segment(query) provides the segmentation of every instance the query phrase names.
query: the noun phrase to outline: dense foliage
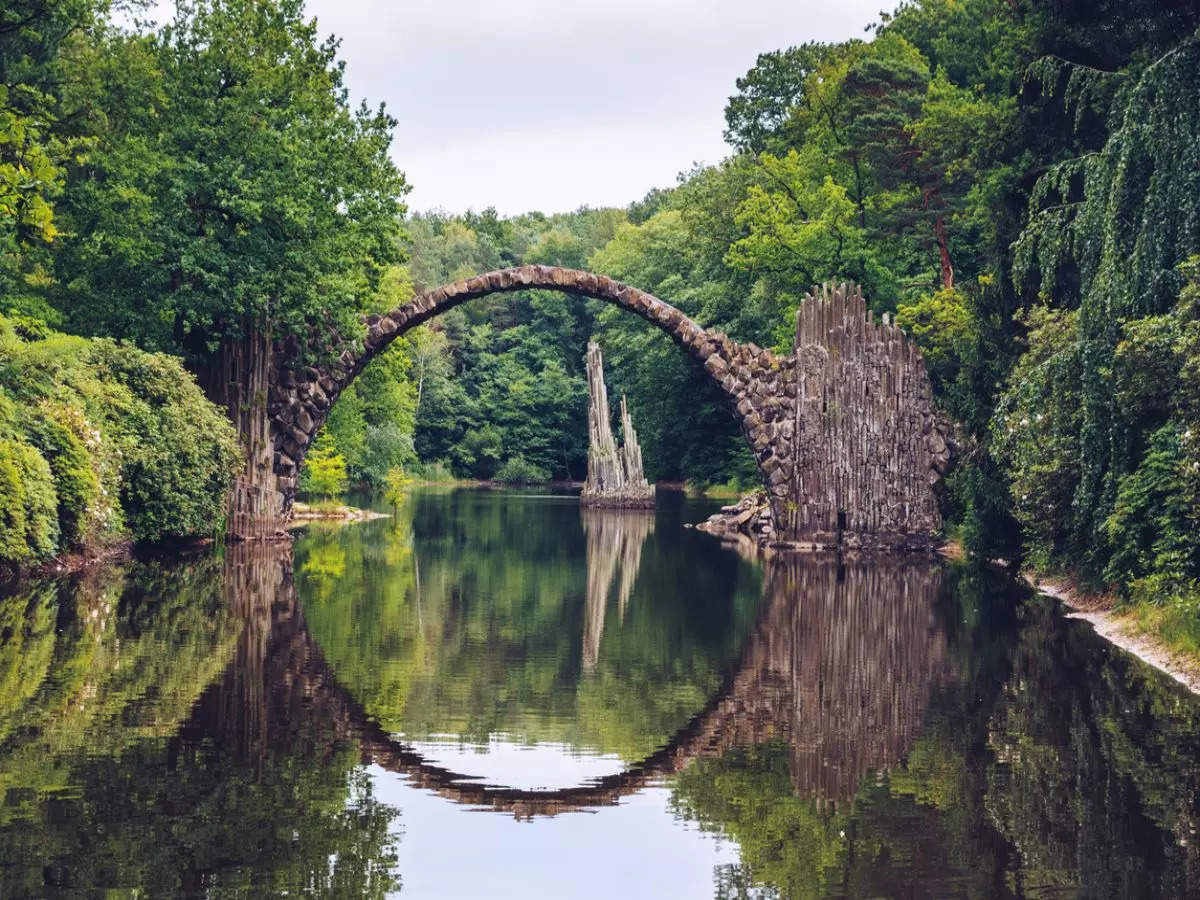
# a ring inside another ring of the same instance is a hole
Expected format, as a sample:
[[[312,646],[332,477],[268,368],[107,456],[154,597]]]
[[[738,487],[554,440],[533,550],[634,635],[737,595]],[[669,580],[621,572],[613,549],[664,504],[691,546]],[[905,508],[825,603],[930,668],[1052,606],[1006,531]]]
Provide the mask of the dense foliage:
[[[241,455],[229,421],[203,394],[178,360],[107,339],[89,339],[59,334],[0,317],[0,565],[12,566],[43,561],[59,553],[100,544],[127,535],[141,541],[217,533],[224,519],[226,491]]]
[[[240,339],[246,323],[306,337],[312,320],[349,325],[398,255],[397,238],[404,182],[387,155],[393,122],[382,109],[350,108],[335,39],[320,41],[299,0],[201,0],[176,4],[175,19],[160,30],[129,34],[109,26],[76,64],[78,84],[65,86],[61,100],[69,114],[86,116],[92,130],[90,149],[70,167],[56,216],[75,239],[59,241],[48,295],[72,328],[132,337],[148,347],[186,353],[200,365],[223,339]]]

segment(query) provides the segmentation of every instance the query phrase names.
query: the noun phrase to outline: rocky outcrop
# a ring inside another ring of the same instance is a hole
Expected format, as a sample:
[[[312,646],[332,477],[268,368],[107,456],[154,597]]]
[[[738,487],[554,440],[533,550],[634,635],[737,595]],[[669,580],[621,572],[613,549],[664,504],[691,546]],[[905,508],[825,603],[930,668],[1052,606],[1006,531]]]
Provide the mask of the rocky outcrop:
[[[769,503],[765,491],[756,491],[742,497],[736,504],[723,506],[719,511],[700,524],[696,525],[696,529],[724,539],[736,541],[746,538],[759,545],[765,545],[777,539]]]
[[[644,476],[641,452],[624,397],[621,403],[623,444],[617,444],[611,429],[611,416],[604,379],[602,356],[597,344],[590,341],[587,350],[589,446],[587,479],[581,494],[581,503],[586,506],[600,506],[629,508],[654,507],[655,492]]]
[[[939,422],[932,402],[932,389],[921,354],[885,312],[878,322],[868,310],[859,285],[827,285],[805,297],[798,311],[793,356],[795,361],[794,416],[794,483],[786,510],[776,517],[780,532],[792,541],[824,548],[879,549],[916,549],[940,542],[941,518],[934,486],[946,470],[950,454],[944,425]]]

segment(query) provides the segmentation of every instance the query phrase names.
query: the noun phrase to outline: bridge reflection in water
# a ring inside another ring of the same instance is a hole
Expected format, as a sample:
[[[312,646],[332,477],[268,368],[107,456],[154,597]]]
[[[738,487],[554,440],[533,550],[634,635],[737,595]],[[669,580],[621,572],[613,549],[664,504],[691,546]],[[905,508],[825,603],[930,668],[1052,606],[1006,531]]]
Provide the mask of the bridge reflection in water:
[[[187,740],[209,740],[228,753],[254,763],[271,748],[320,749],[307,746],[319,734],[321,743],[356,745],[363,761],[406,776],[412,783],[454,802],[527,818],[608,806],[689,766],[694,760],[780,739],[788,742],[794,791],[831,810],[851,800],[865,776],[901,764],[919,733],[932,690],[952,676],[945,640],[934,611],[943,576],[938,563],[909,560],[846,562],[811,555],[773,561],[767,567],[759,616],[739,659],[714,697],[660,749],[617,774],[558,790],[523,790],[489,784],[434,764],[383,728],[339,682],[307,628],[294,583],[290,546],[235,545],[228,549],[223,574],[229,607],[245,622],[235,657],[222,679],[206,690],[180,736]],[[643,542],[653,528],[653,518],[597,510],[585,516],[589,567],[582,655],[585,671],[596,664],[611,585],[618,583],[618,610],[622,612],[635,580]]]

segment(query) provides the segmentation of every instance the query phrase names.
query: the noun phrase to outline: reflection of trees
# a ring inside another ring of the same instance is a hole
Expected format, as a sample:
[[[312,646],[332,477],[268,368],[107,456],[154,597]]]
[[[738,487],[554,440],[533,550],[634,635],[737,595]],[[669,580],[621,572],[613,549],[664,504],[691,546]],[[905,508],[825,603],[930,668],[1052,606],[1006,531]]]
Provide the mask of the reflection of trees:
[[[1061,618],[1045,599],[1021,598],[1012,583],[961,569],[946,570],[947,590],[936,604],[903,599],[912,582],[879,568],[870,590],[886,602],[861,605],[826,581],[825,603],[813,588],[827,576],[806,566],[784,573],[788,589],[804,599],[795,616],[768,628],[776,643],[761,692],[797,710],[789,729],[747,728],[742,741],[718,740],[728,751],[698,760],[677,777],[674,800],[680,813],[739,841],[741,865],[717,874],[718,896],[743,896],[756,884],[771,896],[1183,897],[1196,895],[1200,879],[1200,851],[1194,840],[1200,818],[1200,702],[1136,660],[1110,651],[1087,628]],[[788,701],[786,680],[778,672],[795,674],[801,690]],[[784,661],[804,645],[810,658]]]
[[[393,561],[384,550],[392,525],[382,520],[328,534],[307,533],[297,544],[297,583],[308,625],[341,683],[389,730],[416,739],[449,734],[480,744],[493,734],[505,733],[518,740],[563,742],[636,760],[653,751],[693,716],[720,684],[722,673],[735,659],[760,594],[755,569],[722,553],[696,560],[684,552],[676,535],[660,540],[647,529],[636,569],[632,559],[611,579],[618,601],[628,591],[624,623],[610,609],[602,631],[589,625],[587,555],[588,540],[577,505],[525,501],[463,490],[449,495],[415,494],[399,518],[412,552]],[[334,542],[345,556],[343,577],[319,582],[305,566],[310,554]],[[597,649],[596,664],[584,678],[585,632]],[[636,555],[638,541],[625,544]]]
[[[222,565],[208,559],[190,566],[141,566],[106,576],[100,593],[86,584],[67,590],[66,606],[80,611],[48,669],[44,687],[4,718],[9,727],[0,746],[0,785],[5,789],[5,814],[0,821],[0,896],[90,895],[107,889],[153,896],[305,895],[382,896],[397,886],[389,827],[396,814],[376,801],[352,740],[343,740],[305,705],[306,684],[285,686],[296,633],[305,633],[291,586],[290,547],[229,547]],[[7,668],[6,646],[0,643],[0,673]]]
[[[167,567],[153,563],[95,569],[66,581],[34,581],[0,600],[0,678],[0,789],[14,789],[22,797],[29,788],[48,789],[65,784],[71,773],[59,763],[79,753],[112,754],[139,740],[172,735],[203,688],[230,659],[238,629],[213,592],[217,571],[212,561],[203,559]],[[5,806],[0,819],[13,810]]]
[[[1022,881],[1030,897],[1070,884],[1083,897],[1197,897],[1200,881],[1200,702],[1168,679],[1128,655],[1107,651],[1090,630],[1062,620],[1047,600],[1032,600],[1022,609],[1023,623],[1011,657],[1012,673],[1003,688],[989,721],[986,805],[990,816],[1021,853]]]
[[[619,569],[618,609],[619,621],[624,622],[626,608],[640,567],[643,543],[654,528],[654,511],[637,511],[581,507],[580,513],[587,540],[587,577],[586,612],[583,641],[582,664],[584,671],[592,672],[596,666],[610,592]]]

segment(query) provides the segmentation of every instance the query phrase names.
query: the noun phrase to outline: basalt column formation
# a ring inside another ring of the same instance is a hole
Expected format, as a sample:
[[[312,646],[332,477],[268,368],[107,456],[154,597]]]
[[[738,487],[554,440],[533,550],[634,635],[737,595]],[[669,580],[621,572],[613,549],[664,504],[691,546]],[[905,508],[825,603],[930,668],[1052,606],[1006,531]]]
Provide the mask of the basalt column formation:
[[[795,540],[825,547],[899,549],[926,546],[936,542],[942,523],[934,487],[949,460],[947,444],[933,406],[931,385],[920,353],[885,313],[878,322],[867,309],[860,286],[827,285],[807,297],[798,310],[794,350],[796,380],[794,409],[796,442],[792,502],[787,505],[784,529]]]
[[[643,471],[642,456],[623,395],[621,405],[623,443],[618,445],[611,431],[611,418],[600,350],[596,342],[588,342],[587,365],[589,397],[589,450],[587,479],[581,495],[581,503],[586,506],[601,506],[631,508],[653,508],[655,501],[654,487],[648,484]]]

